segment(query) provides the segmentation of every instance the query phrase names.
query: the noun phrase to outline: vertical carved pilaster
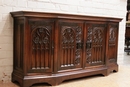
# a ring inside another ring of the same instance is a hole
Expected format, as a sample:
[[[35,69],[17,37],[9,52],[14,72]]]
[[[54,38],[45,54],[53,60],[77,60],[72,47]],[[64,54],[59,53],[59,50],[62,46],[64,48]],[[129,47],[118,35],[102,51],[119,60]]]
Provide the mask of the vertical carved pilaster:
[[[76,26],[78,27],[75,28],[76,36],[76,43],[78,43],[82,44],[82,41],[81,43],[82,39],[82,31],[81,27]],[[83,49],[76,49],[75,54],[75,64],[80,64],[81,58],[81,50]]]
[[[92,51],[91,53],[92,50],[90,46],[91,44],[92,46],[92,27],[88,27],[87,40],[87,45],[86,43],[87,47],[87,53],[86,51],[87,55],[86,62],[88,63],[92,63],[91,62]],[[89,45],[89,46],[88,47],[88,45]]]

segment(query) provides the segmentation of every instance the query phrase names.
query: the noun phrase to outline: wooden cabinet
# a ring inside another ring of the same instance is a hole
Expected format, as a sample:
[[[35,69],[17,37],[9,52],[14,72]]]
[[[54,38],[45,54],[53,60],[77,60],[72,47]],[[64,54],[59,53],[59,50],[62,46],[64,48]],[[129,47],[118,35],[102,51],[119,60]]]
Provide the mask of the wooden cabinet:
[[[87,76],[98,74],[108,75],[111,71],[118,71],[117,57],[118,35],[118,30],[119,22],[122,20],[118,18],[98,17],[79,15],[65,14],[53,13],[33,12],[23,11],[20,11],[16,12],[11,12],[14,22],[14,57],[12,79],[13,82],[18,81],[21,87],[28,87],[36,83],[48,83],[52,85],[57,85],[61,83],[61,82],[65,80],[77,78]]]

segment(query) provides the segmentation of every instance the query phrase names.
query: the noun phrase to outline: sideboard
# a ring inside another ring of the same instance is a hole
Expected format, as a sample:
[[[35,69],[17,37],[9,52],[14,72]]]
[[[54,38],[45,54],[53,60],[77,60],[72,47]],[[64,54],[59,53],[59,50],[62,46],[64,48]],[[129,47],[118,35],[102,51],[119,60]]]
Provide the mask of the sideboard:
[[[19,11],[15,12],[11,12],[12,18],[13,16],[14,30],[13,28],[14,35],[13,39],[14,43],[13,47],[14,49],[13,68],[12,77],[12,82],[16,82],[15,81],[19,82],[20,86],[23,87],[29,87],[36,83],[47,83],[53,85],[57,85],[66,80],[83,77],[92,75],[101,74],[106,76],[112,71],[118,71],[117,57],[118,39],[119,22],[123,19],[119,18],[103,17],[101,17],[81,15],[67,14],[57,13],[35,12],[29,11]]]

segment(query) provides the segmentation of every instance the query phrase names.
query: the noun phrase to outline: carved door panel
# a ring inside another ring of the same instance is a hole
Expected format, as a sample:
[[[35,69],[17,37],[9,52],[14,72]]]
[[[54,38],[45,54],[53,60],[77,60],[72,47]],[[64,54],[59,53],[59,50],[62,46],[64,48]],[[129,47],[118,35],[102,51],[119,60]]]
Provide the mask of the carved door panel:
[[[82,47],[83,43],[83,23],[74,21],[70,22],[71,21],[67,22],[63,21],[65,22],[61,22],[59,23],[59,27],[60,33],[59,31],[60,38],[59,45],[60,43],[60,47],[59,62],[58,60],[59,64],[59,70],[72,69],[76,68],[80,68],[82,64],[82,51],[83,45]]]
[[[108,42],[108,52],[109,62],[112,62],[110,63],[115,62],[117,61],[117,45],[118,41],[117,43],[118,39],[118,24],[116,23],[111,23],[110,25],[109,23],[108,30],[108,39],[109,37]]]
[[[30,42],[31,48],[30,55],[31,53],[30,63],[31,61],[30,66],[31,64],[29,72],[36,72],[34,73],[38,72],[39,73],[52,72],[53,68],[52,65],[53,67],[53,50],[54,48],[53,43],[54,35],[53,37],[54,26],[54,22],[50,20],[41,19],[37,20],[30,19],[29,21],[30,33],[31,33],[30,36],[31,40]]]
[[[86,60],[86,67],[88,66],[101,65],[105,64],[105,48],[106,34],[106,25],[102,23],[93,23],[89,24],[86,24],[87,33],[86,37],[88,37],[84,39],[86,39],[86,56],[85,54],[86,58],[85,58]]]

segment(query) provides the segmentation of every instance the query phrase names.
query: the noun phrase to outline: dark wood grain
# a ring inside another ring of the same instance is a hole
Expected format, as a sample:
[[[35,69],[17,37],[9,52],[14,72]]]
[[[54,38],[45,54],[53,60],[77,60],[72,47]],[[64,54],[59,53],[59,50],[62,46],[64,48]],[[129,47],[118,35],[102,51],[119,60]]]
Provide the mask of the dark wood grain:
[[[98,74],[108,75],[111,71],[118,71],[117,56],[118,38],[119,22],[122,20],[119,18],[101,17],[81,15],[68,14],[54,13],[34,12],[24,11],[19,11],[17,12],[11,12],[11,14],[14,20],[14,58],[13,65],[12,82],[16,82],[15,81],[19,82],[20,86],[23,87],[29,87],[34,84],[39,83],[48,83],[52,85],[57,85],[61,83],[61,82],[65,80],[83,77]]]

